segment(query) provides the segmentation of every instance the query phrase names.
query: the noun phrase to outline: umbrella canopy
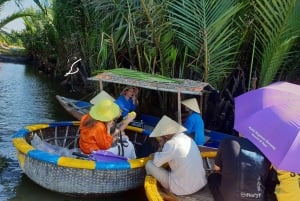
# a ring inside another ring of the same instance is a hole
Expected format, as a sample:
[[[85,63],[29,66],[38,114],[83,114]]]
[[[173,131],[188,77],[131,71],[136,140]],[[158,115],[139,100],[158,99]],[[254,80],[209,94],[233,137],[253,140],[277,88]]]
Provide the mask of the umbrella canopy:
[[[298,160],[300,153],[300,86],[285,82],[278,82],[265,87],[250,91],[235,98],[235,112],[234,129],[241,133],[245,137],[246,137],[258,147],[273,164],[276,168],[288,171],[300,173],[300,161]]]

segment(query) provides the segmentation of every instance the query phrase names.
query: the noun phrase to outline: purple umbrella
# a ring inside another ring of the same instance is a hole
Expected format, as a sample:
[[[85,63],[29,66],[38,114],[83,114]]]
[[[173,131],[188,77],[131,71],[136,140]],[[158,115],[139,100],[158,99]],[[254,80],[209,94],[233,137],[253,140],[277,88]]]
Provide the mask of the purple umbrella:
[[[277,168],[283,170],[300,173],[300,161],[298,160],[300,153],[300,86],[285,82],[278,82],[265,87],[250,91],[235,98],[235,115],[234,128],[256,145],[273,164]]]

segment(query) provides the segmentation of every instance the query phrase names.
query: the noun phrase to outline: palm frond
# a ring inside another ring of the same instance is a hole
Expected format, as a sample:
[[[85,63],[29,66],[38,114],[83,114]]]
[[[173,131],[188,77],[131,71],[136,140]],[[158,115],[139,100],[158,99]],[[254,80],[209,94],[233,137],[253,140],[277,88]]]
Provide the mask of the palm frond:
[[[190,48],[190,55],[194,62],[189,65],[194,71],[203,72],[203,76],[204,81],[215,85],[228,74],[230,73],[233,67],[233,60],[234,56],[237,52],[240,43],[238,34],[237,34],[237,27],[232,19],[241,9],[244,6],[235,0],[195,0],[185,1],[172,1],[170,4],[170,13],[171,19],[175,27],[177,35],[182,42]]]
[[[300,15],[298,11],[300,9],[300,5],[299,1],[291,0],[276,0],[272,1],[264,0],[255,0],[255,18],[258,23],[255,30],[257,34],[262,49],[258,51],[261,53],[257,54],[261,59],[261,68],[259,76],[259,86],[264,86],[269,84],[274,81],[277,74],[283,66],[284,63],[288,58],[290,54],[290,50],[296,40],[299,36],[300,30]]]
[[[1,29],[6,25],[11,22],[17,19],[28,16],[34,16],[35,14],[31,9],[27,9],[27,10],[17,12],[5,17],[5,18],[0,21],[0,29]]]

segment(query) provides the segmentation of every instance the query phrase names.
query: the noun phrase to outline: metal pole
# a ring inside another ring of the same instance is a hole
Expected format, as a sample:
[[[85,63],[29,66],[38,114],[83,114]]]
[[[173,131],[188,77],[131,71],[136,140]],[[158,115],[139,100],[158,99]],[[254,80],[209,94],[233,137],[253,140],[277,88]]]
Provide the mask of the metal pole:
[[[179,87],[178,89],[177,95],[178,97],[178,123],[181,124],[182,124],[182,120],[181,107],[181,91]]]

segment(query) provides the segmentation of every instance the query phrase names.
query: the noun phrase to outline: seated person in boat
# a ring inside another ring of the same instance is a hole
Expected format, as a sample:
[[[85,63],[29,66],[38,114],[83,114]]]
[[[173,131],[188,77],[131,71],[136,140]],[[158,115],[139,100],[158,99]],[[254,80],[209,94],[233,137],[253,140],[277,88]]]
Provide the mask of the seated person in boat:
[[[188,111],[188,115],[186,119],[183,124],[183,125],[187,130],[185,133],[194,139],[197,145],[202,145],[205,143],[204,130],[204,122],[200,113],[200,111],[196,98],[193,98],[189,99],[182,101],[182,104],[186,107],[184,108]]]
[[[115,103],[119,105],[119,106],[122,111],[121,117],[124,118],[128,115],[129,112],[134,111],[136,110],[138,103],[137,97],[139,92],[138,88],[136,87],[131,86],[127,87],[121,92],[119,97],[115,100]]]
[[[232,201],[236,200],[241,201],[251,200],[260,201],[266,200],[266,193],[265,191],[268,177],[270,170],[270,163],[265,156],[261,153],[259,149],[247,139],[242,137],[236,137],[230,138],[223,139],[220,143],[216,157],[214,166],[215,172],[208,176],[208,184],[215,201]]]
[[[135,118],[135,115],[130,115],[124,120],[119,128],[113,129],[115,125],[114,119],[119,118],[120,114],[120,107],[111,100],[107,99],[102,99],[96,104],[91,108],[90,112],[82,117],[80,123],[80,132],[79,145],[82,152],[86,154],[90,154],[94,151],[101,150],[106,150],[118,155],[122,155],[130,159],[136,158],[136,156],[133,144],[129,141],[128,137],[124,134],[124,130],[129,123]],[[124,150],[124,153],[119,153],[119,150]]]
[[[150,137],[160,137],[160,141],[161,148],[153,154],[153,160],[149,160],[146,165],[146,171],[148,175],[151,175],[157,179],[163,187],[177,195],[187,195],[192,194],[203,188],[207,183],[206,174],[203,165],[203,161],[198,148],[194,141],[189,137],[183,133],[187,130],[175,121],[164,115],[151,134]],[[163,165],[168,163],[170,170],[165,169]]]
[[[274,176],[272,182],[273,182],[275,191],[273,191],[274,195],[272,201],[299,201],[300,199],[300,173],[291,172],[282,170],[279,170],[273,167]]]

